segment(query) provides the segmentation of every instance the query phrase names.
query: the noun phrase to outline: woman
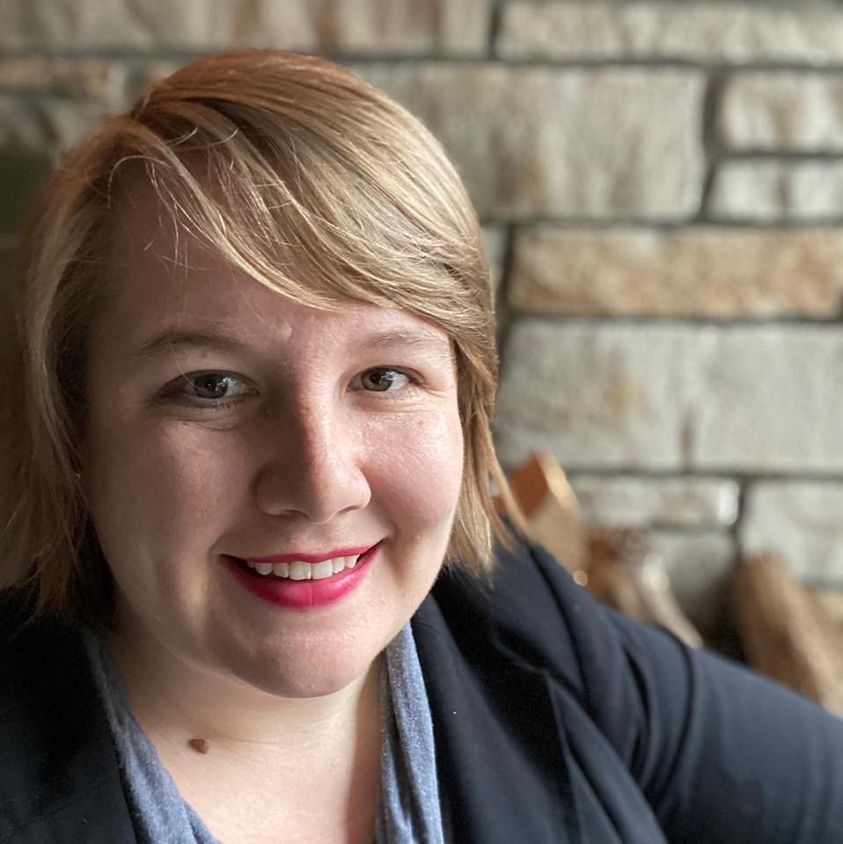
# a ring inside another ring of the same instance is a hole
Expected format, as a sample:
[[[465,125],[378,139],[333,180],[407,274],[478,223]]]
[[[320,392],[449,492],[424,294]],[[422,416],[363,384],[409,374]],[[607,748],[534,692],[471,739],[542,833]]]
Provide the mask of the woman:
[[[107,122],[65,159],[44,193],[31,240],[18,362],[7,380],[18,392],[6,425],[2,584],[6,589],[0,676],[0,841],[614,842],[701,841],[827,842],[843,840],[843,727],[794,695],[595,606],[545,554],[508,536],[491,506],[490,480],[505,490],[489,434],[496,381],[493,315],[477,222],[457,177],[430,134],[400,108],[338,66],[301,55],[255,52],[204,59],[160,83],[128,114]]]

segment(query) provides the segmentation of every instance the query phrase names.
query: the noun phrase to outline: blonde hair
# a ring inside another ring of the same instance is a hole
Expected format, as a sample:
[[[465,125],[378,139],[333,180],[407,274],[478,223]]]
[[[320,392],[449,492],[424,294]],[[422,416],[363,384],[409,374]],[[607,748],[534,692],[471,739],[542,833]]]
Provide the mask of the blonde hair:
[[[491,435],[498,367],[491,293],[476,215],[458,177],[436,140],[410,114],[347,70],[320,58],[273,51],[223,54],[189,65],[156,85],[130,112],[109,119],[64,159],[43,192],[30,236],[18,349],[19,364],[11,375],[19,401],[7,422],[6,481],[0,497],[4,524],[0,554],[0,588],[29,583],[41,610],[100,617],[109,604],[102,591],[109,580],[88,520],[77,467],[85,413],[84,363],[87,328],[108,295],[106,256],[113,215],[133,181],[141,177],[151,185],[174,227],[218,251],[230,263],[267,286],[310,306],[335,310],[349,300],[406,310],[442,328],[452,340],[458,377],[459,406],[466,445],[463,483],[447,560],[478,575],[491,570],[493,536],[507,537],[493,505],[490,481],[507,493]]]

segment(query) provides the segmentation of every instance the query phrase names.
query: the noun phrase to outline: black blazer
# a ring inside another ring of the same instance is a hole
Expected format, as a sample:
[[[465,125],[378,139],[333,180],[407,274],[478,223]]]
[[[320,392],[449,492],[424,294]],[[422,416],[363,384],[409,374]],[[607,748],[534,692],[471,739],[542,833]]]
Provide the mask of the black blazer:
[[[444,572],[412,621],[433,715],[441,796],[449,840],[461,844],[537,844],[567,842],[654,844],[665,841],[696,843],[833,844],[843,843],[843,723],[807,701],[711,655],[690,651],[664,632],[635,624],[596,604],[541,549],[520,548],[514,553],[500,552],[500,566],[492,585],[483,587],[461,575]],[[42,622],[13,635],[7,618],[0,646],[0,843],[92,842],[112,843],[137,841],[107,726],[78,636],[58,624]]]

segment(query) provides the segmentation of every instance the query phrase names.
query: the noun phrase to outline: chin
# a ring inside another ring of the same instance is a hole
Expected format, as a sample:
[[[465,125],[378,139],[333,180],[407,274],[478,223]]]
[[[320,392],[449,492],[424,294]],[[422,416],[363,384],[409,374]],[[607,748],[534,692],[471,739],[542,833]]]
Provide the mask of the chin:
[[[338,692],[364,677],[379,657],[379,651],[374,653],[371,660],[350,659],[346,649],[341,653],[336,653],[334,659],[322,657],[312,660],[268,657],[241,667],[233,672],[240,680],[250,686],[275,697],[302,699],[327,696]]]

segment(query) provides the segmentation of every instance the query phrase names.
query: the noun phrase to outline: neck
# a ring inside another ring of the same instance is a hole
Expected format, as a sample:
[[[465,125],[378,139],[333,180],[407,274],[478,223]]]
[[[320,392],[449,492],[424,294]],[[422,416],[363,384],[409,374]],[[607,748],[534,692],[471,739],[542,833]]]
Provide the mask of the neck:
[[[117,633],[108,641],[127,688],[129,703],[183,796],[219,840],[277,841],[278,829],[290,830],[284,840],[354,843],[372,841],[379,792],[380,748],[379,692],[380,660],[376,660],[363,675],[336,692],[313,698],[284,698],[261,691],[233,679],[221,677],[174,658],[151,642],[145,647]]]

